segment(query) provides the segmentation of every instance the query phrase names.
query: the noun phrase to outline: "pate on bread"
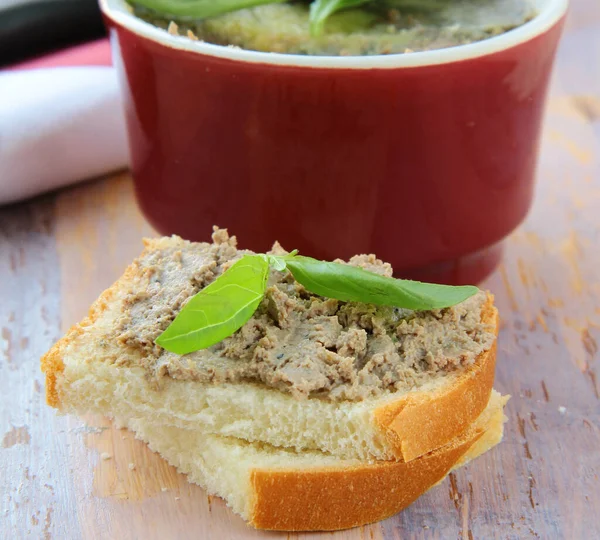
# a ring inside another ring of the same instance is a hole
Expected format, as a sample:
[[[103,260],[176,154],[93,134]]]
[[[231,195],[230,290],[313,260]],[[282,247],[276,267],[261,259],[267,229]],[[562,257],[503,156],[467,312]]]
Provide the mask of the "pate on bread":
[[[421,312],[323,298],[304,289],[288,272],[271,270],[265,295],[253,316],[233,335],[206,349],[180,356],[165,350],[155,342],[193,295],[203,290],[245,254],[225,230],[215,229],[212,243],[191,243],[176,237],[146,240],[143,254],[130,265],[120,279],[94,302],[87,318],[75,325],[42,359],[48,403],[64,412],[103,414],[119,421],[196,483],[224,499],[230,507],[257,528],[284,530],[333,530],[366,524],[398,512],[456,468],[496,445],[502,438],[505,399],[493,390],[498,315],[491,295],[480,291],[467,300],[449,308]],[[393,269],[372,255],[360,255],[347,262],[390,277]],[[273,252],[283,253],[277,243]]]
[[[70,330],[42,359],[49,404],[67,411],[84,411],[113,416],[131,416],[151,409],[162,424],[185,428],[202,424],[207,432],[285,447],[321,450],[343,458],[411,460],[440,447],[463,432],[486,407],[494,381],[497,312],[490,294],[480,293],[460,306],[424,313],[332,301],[307,293],[287,275],[273,272],[271,285],[257,314],[230,338],[208,350],[182,356],[172,355],[153,342],[168,325],[189,298],[219,275],[240,256],[249,252],[237,250],[235,238],[216,228],[212,243],[191,243],[176,237],[147,240],[144,252],[91,307],[89,316]],[[352,262],[389,275],[392,268],[373,257],[356,257]],[[107,398],[101,401],[94,397],[94,384],[101,379]],[[304,329],[298,340],[295,326]]]

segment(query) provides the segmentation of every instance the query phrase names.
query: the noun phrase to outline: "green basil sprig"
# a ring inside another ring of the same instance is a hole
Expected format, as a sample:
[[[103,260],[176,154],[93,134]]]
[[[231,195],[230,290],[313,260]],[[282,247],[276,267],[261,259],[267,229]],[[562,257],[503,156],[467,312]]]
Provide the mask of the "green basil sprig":
[[[322,296],[349,302],[358,302],[392,306],[414,310],[428,310],[445,308],[459,303],[474,295],[479,290],[473,286],[449,286],[385,277],[354,266],[338,263],[321,261],[291,253],[285,256],[257,255],[245,255],[214,281],[194,296],[182,309],[170,326],[156,339],[156,343],[166,349],[177,354],[185,354],[212,346],[234,333],[249,320],[263,299],[266,289],[269,266],[281,271],[288,269],[296,280],[312,293]]]
[[[310,27],[311,35],[318,36],[322,33],[325,21],[334,13],[341,10],[359,6],[373,0],[314,0],[310,5]]]
[[[266,257],[259,255],[245,255],[214,281],[190,299],[167,329],[156,339],[156,343],[167,350],[180,354],[184,354],[209,347],[231,335],[245,324],[257,309],[264,296],[270,263]]]
[[[312,293],[322,296],[349,302],[357,302],[391,306],[421,311],[444,308],[460,303],[476,293],[478,289],[472,286],[450,286],[391,278],[370,272],[362,268],[344,264],[322,261],[302,256],[284,257],[288,269],[296,280]]]

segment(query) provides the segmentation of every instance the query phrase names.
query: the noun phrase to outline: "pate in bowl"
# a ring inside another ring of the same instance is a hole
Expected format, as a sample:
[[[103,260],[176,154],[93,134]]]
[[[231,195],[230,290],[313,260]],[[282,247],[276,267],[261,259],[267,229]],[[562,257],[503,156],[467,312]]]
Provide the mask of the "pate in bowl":
[[[327,22],[329,31],[312,38],[300,19],[295,27],[299,36],[289,42],[281,39],[281,27],[262,19],[261,33],[240,31],[234,24],[243,12],[200,21],[184,19],[166,30],[168,18],[135,11],[122,0],[101,0],[124,96],[134,181],[139,205],[149,221],[162,234],[177,234],[191,240],[205,240],[214,224],[226,224],[245,246],[259,252],[268,250],[275,235],[285,247],[321,259],[347,258],[356,253],[375,253],[392,264],[396,276],[451,283],[478,282],[494,269],[501,257],[503,239],[523,220],[531,204],[545,97],[568,0],[527,0],[532,13],[516,25],[501,24],[481,35],[437,32],[431,40],[405,39],[411,25],[385,31],[374,26],[362,31],[360,41],[348,41],[338,19]],[[427,35],[427,23],[417,25],[417,37]],[[262,39],[269,28],[278,41]],[[283,52],[266,52],[271,46]]]

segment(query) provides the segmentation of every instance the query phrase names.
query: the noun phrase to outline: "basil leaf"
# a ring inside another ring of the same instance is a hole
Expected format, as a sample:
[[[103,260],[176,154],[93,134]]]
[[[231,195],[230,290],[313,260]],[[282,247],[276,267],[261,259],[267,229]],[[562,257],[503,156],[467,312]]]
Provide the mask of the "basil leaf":
[[[295,279],[311,292],[318,295],[345,301],[368,303],[380,305],[387,305],[414,310],[424,310],[439,309],[455,305],[474,295],[479,289],[473,286],[449,286],[390,278],[367,271],[361,268],[338,263],[326,262],[302,256],[284,256],[285,263]]]
[[[234,264],[213,282],[198,293],[186,304],[171,324],[155,341],[160,346],[170,351],[181,355],[212,346],[231,335],[245,324],[251,317],[264,297],[270,263],[264,255],[246,255]]]
[[[325,21],[334,13],[341,10],[358,6],[359,6],[373,0],[314,0],[310,5],[310,12],[309,16],[310,24],[310,31],[313,36],[319,36],[322,32]]]
[[[131,3],[137,5],[145,7],[165,16],[180,17],[202,19],[221,15],[227,13],[260,5],[278,3],[282,3],[286,0],[131,0]]]
[[[267,258],[270,265],[272,267],[276,270],[281,272],[285,270],[286,268],[286,263],[284,258],[279,256],[275,256],[269,255]]]
[[[375,6],[384,10],[396,9],[404,11],[436,11],[444,9],[451,5],[454,0],[380,0],[372,2]]]

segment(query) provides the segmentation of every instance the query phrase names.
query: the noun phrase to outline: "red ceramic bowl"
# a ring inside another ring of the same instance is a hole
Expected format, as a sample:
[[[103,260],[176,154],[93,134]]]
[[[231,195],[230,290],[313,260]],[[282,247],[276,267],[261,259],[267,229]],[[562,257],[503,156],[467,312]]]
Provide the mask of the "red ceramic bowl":
[[[206,241],[214,224],[228,227],[243,247],[265,252],[276,238],[287,248],[322,259],[347,258],[356,253],[374,253],[393,264],[397,276],[452,283],[479,282],[500,260],[502,241],[523,219],[531,204],[543,109],[549,78],[568,0],[537,0],[540,15],[520,28],[483,42],[435,51],[372,57],[317,57],[254,52],[202,43],[171,35],[130,15],[123,0],[101,0],[122,84],[137,197],[143,212],[158,232]]]

